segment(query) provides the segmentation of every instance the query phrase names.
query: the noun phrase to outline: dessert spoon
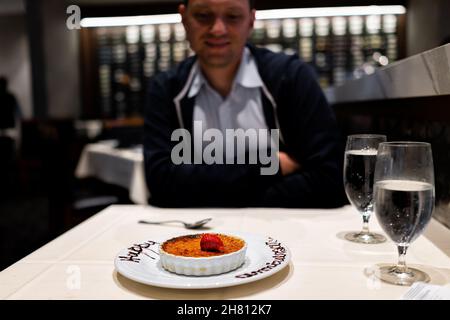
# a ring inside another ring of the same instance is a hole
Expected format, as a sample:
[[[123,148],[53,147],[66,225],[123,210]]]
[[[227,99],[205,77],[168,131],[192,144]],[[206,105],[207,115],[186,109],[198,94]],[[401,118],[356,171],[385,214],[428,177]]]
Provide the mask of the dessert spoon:
[[[189,223],[179,220],[156,221],[154,221],[156,222],[144,220],[140,220],[137,222],[144,224],[162,224],[176,222],[184,224],[185,228],[190,229],[196,229],[200,228],[210,221],[212,220],[212,218],[208,218],[206,219],[200,220],[193,223]]]

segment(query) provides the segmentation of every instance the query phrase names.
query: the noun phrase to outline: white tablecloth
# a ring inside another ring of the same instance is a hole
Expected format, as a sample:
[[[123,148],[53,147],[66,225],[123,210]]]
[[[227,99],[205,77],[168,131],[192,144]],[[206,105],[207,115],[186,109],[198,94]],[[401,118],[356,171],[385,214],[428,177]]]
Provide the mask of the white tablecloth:
[[[375,245],[365,245],[352,243],[342,239],[343,232],[361,229],[361,218],[350,206],[332,210],[266,209],[164,209],[138,205],[132,206],[111,206],[23,259],[0,273],[0,299],[399,299],[409,288],[378,282],[374,277],[366,275],[378,263],[395,263],[398,256],[393,242]],[[211,216],[210,231],[244,232],[271,236],[285,243],[292,253],[291,263],[281,271],[265,279],[239,286],[216,289],[190,290],[160,288],[137,283],[117,273],[114,267],[114,258],[119,251],[149,237],[171,237],[189,232],[178,225],[145,225],[136,223],[140,219],[166,219],[179,218],[189,221],[193,221]],[[425,270],[431,277],[433,284],[444,285],[450,283],[450,231],[432,219],[424,235],[418,238],[412,245],[407,255],[407,263]],[[375,218],[370,223],[373,230],[380,231]]]
[[[132,201],[137,204],[148,204],[149,193],[145,181],[142,148],[126,149],[117,149],[113,146],[118,142],[110,141],[101,143],[87,144],[83,150],[75,172],[77,178],[95,177],[105,182],[123,187],[129,190],[129,196]]]

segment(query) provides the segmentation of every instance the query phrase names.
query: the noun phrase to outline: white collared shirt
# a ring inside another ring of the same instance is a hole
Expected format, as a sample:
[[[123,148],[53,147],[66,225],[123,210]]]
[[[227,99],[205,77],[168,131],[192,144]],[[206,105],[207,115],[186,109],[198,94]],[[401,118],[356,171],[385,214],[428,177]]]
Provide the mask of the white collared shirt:
[[[188,93],[189,98],[196,96],[193,114],[193,122],[198,121],[202,122],[202,131],[213,128],[220,130],[225,138],[225,129],[268,129],[263,112],[260,88],[264,85],[258,71],[255,61],[248,48],[244,48],[243,54],[240,65],[232,86],[230,94],[224,99],[217,91],[212,88],[202,74],[197,62],[195,66],[196,69],[193,81]]]

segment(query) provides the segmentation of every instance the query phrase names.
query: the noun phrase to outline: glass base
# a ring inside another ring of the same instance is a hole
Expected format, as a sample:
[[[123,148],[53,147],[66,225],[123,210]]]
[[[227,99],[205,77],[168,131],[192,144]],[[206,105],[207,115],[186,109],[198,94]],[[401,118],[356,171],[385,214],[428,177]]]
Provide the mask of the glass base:
[[[407,268],[406,272],[402,272],[398,269],[396,265],[390,265],[386,266],[379,267],[379,271],[375,273],[376,277],[385,282],[392,284],[405,286],[409,286],[416,282],[430,282],[430,277],[426,273],[420,270],[413,268]]]
[[[345,235],[345,239],[354,242],[368,244],[377,244],[382,243],[386,241],[386,237],[380,234],[374,233],[352,232]]]

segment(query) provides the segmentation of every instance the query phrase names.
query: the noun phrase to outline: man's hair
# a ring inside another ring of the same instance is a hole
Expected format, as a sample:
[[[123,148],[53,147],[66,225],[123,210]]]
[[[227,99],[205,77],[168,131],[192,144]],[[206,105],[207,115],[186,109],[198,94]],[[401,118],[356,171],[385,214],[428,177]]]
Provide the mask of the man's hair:
[[[250,9],[254,9],[255,7],[255,0],[248,0],[250,8]],[[183,0],[184,5],[186,5],[187,7],[189,0]]]

